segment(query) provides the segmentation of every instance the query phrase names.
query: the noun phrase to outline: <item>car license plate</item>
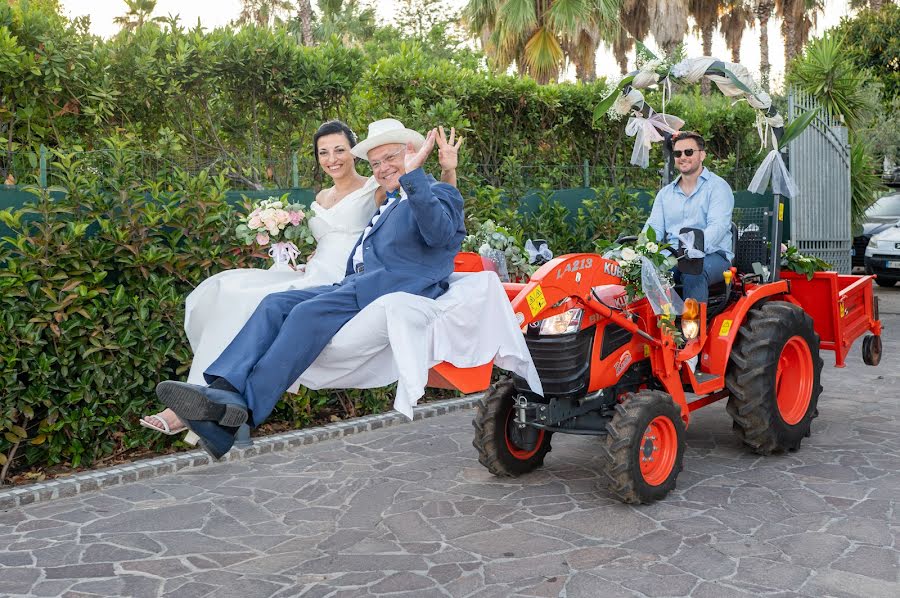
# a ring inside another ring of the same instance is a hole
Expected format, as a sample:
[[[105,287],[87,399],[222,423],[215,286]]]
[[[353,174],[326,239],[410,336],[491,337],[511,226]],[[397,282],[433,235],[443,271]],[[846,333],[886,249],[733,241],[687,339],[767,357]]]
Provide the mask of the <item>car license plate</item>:
[[[891,269],[900,269],[900,261],[886,261],[886,265],[885,263],[886,268]]]

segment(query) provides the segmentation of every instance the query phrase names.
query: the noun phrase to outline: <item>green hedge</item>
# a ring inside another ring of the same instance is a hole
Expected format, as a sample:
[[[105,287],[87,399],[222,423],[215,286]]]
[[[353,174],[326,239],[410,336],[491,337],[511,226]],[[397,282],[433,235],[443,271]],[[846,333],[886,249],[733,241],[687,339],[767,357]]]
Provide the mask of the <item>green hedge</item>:
[[[23,3],[13,6],[0,4],[0,60],[6,76],[0,82],[0,141],[9,153],[0,153],[0,174],[11,167],[20,183],[35,183],[38,145],[69,151],[85,150],[108,151],[104,140],[113,135],[130,136],[152,164],[142,166],[155,172],[176,166],[189,171],[232,169],[232,185],[252,182],[273,186],[289,184],[293,151],[300,152],[299,175],[302,186],[317,186],[315,163],[310,147],[314,129],[324,118],[343,117],[364,137],[367,123],[391,115],[420,130],[439,124],[457,127],[465,132],[460,178],[462,187],[500,186],[517,195],[542,184],[564,187],[581,186],[585,161],[591,166],[591,186],[657,187],[660,147],[653,148],[649,170],[627,167],[633,140],[624,134],[624,122],[592,122],[593,108],[605,93],[605,83],[540,85],[527,78],[494,74],[471,66],[476,62],[440,59],[416,42],[399,41],[394,55],[378,58],[335,43],[309,48],[299,45],[291,32],[246,26],[238,30],[161,29],[154,24],[102,41],[87,34],[81,26]],[[669,100],[666,109],[709,138],[708,150],[716,172],[742,187],[736,173],[748,171],[760,161],[753,109],[745,104],[734,105],[720,94],[702,98],[693,87]],[[661,110],[662,97],[651,91],[647,100]],[[98,169],[110,170],[101,159]]]
[[[57,155],[57,168],[72,175],[64,194],[37,190],[33,205],[0,211],[0,219],[12,232],[0,246],[0,414],[0,466],[12,462],[12,467],[0,468],[6,474],[35,465],[89,465],[99,459],[138,447],[164,447],[166,438],[137,426],[139,416],[160,408],[153,390],[159,380],[185,377],[192,355],[183,332],[184,298],[202,279],[227,268],[265,266],[263,258],[235,245],[233,234],[237,213],[225,199],[227,183],[224,177],[176,174],[164,184],[142,187],[120,178],[118,187],[108,192],[109,181],[81,169],[71,156]],[[306,391],[281,403],[272,418],[295,428],[323,418],[383,411],[391,406],[391,389],[331,393]]]

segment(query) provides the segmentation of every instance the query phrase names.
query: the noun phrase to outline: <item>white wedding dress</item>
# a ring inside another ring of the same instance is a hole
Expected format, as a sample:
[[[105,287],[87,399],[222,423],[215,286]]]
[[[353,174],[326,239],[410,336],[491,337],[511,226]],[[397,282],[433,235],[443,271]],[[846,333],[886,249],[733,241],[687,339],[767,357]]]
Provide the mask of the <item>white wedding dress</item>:
[[[328,210],[313,202],[310,209],[316,214],[309,221],[309,227],[317,242],[314,257],[296,271],[289,269],[237,269],[224,271],[205,280],[188,295],[185,308],[185,330],[194,355],[188,379],[189,383],[205,385],[203,373],[235,337],[264,297],[273,293],[336,283],[344,278],[347,261],[355,243],[375,212],[374,196],[378,185],[373,176],[360,189],[347,195]]]

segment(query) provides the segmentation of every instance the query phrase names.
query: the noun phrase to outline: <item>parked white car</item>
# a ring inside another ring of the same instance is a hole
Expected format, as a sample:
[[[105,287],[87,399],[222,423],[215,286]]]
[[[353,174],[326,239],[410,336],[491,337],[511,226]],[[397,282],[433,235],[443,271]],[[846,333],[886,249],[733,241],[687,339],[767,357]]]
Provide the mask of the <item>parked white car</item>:
[[[877,274],[876,283],[880,286],[891,287],[900,279],[900,223],[872,236],[865,250],[865,270],[867,274]]]

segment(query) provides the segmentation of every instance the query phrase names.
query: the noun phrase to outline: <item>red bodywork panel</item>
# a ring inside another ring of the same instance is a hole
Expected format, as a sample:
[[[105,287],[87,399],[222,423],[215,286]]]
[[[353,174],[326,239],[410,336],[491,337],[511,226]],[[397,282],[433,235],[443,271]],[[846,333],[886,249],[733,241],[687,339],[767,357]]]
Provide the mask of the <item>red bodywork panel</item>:
[[[760,301],[787,301],[802,307],[813,319],[815,329],[821,339],[821,349],[835,351],[836,366],[841,367],[854,341],[868,331],[880,336],[882,326],[875,313],[871,276],[848,276],[830,272],[816,273],[811,280],[791,272],[782,272],[780,281],[759,285],[746,284],[740,297],[707,325],[706,304],[701,304],[700,335],[680,349],[658,326],[658,319],[645,299],[634,302],[624,314],[625,294],[616,263],[594,254],[571,254],[556,258],[541,267],[527,283],[505,283],[504,287],[523,331],[529,323],[579,307],[585,310],[580,327],[598,326],[593,347],[589,392],[615,386],[629,366],[650,358],[653,375],[680,406],[686,424],[691,411],[726,397],[725,374],[733,344],[748,311]],[[474,368],[460,369],[443,362],[430,371],[429,385],[471,392],[484,390],[490,385],[491,363]],[[603,330],[612,323],[633,332],[632,340],[600,360]],[[456,271],[483,271],[484,265],[480,255],[460,253],[456,260]],[[687,403],[685,387],[701,397]],[[685,363],[697,356],[696,366],[693,370]]]

